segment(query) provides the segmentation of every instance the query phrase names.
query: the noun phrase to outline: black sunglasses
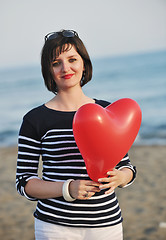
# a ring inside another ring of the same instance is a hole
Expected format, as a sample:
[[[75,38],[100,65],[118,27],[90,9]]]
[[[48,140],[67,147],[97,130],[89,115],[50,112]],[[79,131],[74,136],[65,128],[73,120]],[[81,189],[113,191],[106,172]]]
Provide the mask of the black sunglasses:
[[[74,37],[74,36],[78,37],[78,33],[76,31],[72,30],[65,30],[58,32],[54,32],[48,33],[45,37],[45,42],[49,40],[55,39],[56,38],[60,35],[62,35],[64,37]]]

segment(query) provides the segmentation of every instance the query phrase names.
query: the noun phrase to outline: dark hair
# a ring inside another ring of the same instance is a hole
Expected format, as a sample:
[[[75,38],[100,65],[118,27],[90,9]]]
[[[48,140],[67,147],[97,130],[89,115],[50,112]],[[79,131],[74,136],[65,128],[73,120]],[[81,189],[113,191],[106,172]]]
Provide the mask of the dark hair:
[[[66,30],[61,30],[63,31],[57,32],[59,33],[57,37],[46,41],[42,49],[41,56],[41,61],[42,73],[44,80],[46,86],[48,90],[54,92],[52,93],[57,94],[58,89],[57,88],[55,81],[53,78],[52,71],[52,64],[53,60],[63,52],[70,50],[71,46],[74,46],[79,55],[82,57],[84,64],[84,68],[85,68],[81,81],[81,86],[83,86],[92,79],[92,64],[88,53],[83,43],[79,37],[75,35],[73,36],[75,37],[65,37],[61,34],[59,34]]]

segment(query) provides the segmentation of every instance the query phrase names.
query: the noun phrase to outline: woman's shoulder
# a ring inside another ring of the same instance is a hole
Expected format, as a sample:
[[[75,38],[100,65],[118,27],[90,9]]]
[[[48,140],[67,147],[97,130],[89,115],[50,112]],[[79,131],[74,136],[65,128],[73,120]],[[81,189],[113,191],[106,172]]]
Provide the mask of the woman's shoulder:
[[[24,115],[24,119],[28,119],[31,118],[31,119],[42,116],[43,115],[45,110],[44,105],[44,104],[41,105],[36,107],[30,110]]]
[[[111,104],[111,102],[107,102],[109,101],[95,99],[95,103],[101,105],[102,107],[106,107]]]

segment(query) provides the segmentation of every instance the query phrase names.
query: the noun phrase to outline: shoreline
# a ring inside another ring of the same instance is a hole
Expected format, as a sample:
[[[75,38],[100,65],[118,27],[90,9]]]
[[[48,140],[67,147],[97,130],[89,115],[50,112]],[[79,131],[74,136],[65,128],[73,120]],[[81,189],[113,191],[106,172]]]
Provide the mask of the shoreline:
[[[166,198],[165,184],[166,176],[165,172],[166,166],[166,162],[165,158],[166,154],[166,145],[133,145],[129,152],[129,156],[133,165],[137,165],[137,177],[134,183],[128,187],[123,189],[117,189],[116,191],[122,212],[124,232],[124,240],[155,240],[157,239],[164,240],[166,235],[166,210],[165,200]],[[15,188],[15,173],[16,169],[17,147],[15,146],[8,147],[0,147],[0,154],[1,158],[0,171],[1,191],[0,204],[0,239],[9,240],[21,239],[30,240],[34,239],[33,214],[36,204],[36,202],[29,201],[19,195]]]

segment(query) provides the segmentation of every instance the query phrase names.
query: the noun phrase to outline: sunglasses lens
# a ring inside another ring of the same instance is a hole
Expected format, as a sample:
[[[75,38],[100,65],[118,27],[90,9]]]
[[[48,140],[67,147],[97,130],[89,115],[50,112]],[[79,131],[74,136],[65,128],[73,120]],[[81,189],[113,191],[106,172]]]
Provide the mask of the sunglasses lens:
[[[56,32],[51,34],[50,34],[46,36],[46,40],[49,40],[54,39],[58,37],[58,33]]]
[[[70,30],[65,30],[67,31],[63,31],[62,33],[64,37],[74,37],[75,35],[75,33],[74,32]]]

